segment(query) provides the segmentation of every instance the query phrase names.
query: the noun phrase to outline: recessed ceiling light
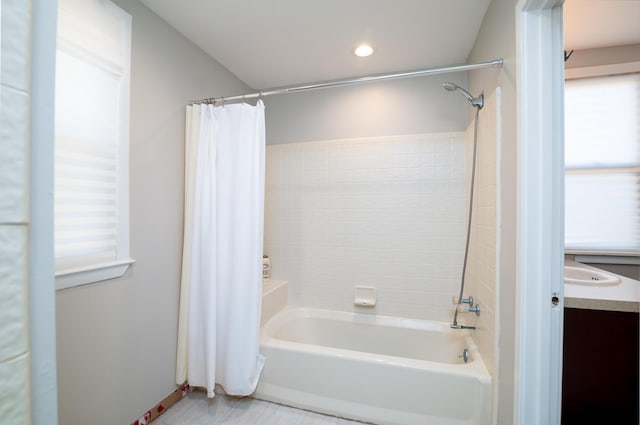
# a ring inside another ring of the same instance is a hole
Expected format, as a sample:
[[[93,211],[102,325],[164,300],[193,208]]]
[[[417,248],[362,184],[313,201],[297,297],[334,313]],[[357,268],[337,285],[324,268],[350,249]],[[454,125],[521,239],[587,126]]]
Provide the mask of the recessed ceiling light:
[[[354,52],[356,56],[363,57],[370,56],[373,52],[373,48],[370,46],[364,44],[357,47]]]

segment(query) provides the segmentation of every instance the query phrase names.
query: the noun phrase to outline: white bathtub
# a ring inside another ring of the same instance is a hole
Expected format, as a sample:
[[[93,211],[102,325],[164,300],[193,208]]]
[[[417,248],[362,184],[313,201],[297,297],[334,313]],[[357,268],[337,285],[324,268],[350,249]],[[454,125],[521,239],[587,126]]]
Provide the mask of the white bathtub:
[[[262,327],[261,352],[267,358],[255,396],[257,398],[348,418],[380,424],[415,425],[483,425],[490,423],[491,379],[470,335],[470,331],[449,329],[447,323],[433,322],[296,307],[286,307],[274,316]],[[468,364],[458,357],[466,347],[469,353]]]

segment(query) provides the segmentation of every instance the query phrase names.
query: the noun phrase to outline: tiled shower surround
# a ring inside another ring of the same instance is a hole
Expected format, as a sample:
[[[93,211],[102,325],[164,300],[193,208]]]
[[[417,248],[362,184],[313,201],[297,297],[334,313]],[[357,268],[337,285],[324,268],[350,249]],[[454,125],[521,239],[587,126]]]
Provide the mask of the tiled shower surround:
[[[448,321],[452,316],[452,298],[459,290],[465,235],[465,132],[351,139],[274,145],[267,146],[265,230],[265,253],[271,257],[273,277],[289,280],[289,302],[296,305],[415,318]],[[373,308],[353,307],[353,293],[355,285],[374,286],[377,291],[377,305]]]
[[[465,294],[473,295],[476,302],[481,305],[482,313],[477,319],[467,315],[464,319],[464,323],[475,323],[477,330],[475,338],[489,372],[495,377],[495,365],[498,356],[495,349],[496,339],[496,293],[498,289],[498,269],[497,258],[499,234],[500,230],[498,223],[500,211],[499,207],[500,189],[498,183],[498,153],[501,149],[499,111],[501,107],[501,90],[499,89],[485,96],[485,105],[480,114],[478,133],[478,145],[474,203],[467,277],[465,285]],[[471,165],[471,157],[473,137],[473,122],[471,122],[467,132],[467,148],[468,156],[467,163]]]

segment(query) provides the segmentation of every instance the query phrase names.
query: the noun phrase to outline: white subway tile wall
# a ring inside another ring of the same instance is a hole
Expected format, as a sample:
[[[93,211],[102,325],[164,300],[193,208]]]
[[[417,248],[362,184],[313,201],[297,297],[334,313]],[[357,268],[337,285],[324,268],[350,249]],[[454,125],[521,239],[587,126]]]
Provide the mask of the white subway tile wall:
[[[25,353],[20,356],[6,361],[0,362],[0,423],[5,424],[12,424],[28,425],[31,423],[30,416],[29,353]]]
[[[29,425],[31,396],[29,382],[30,358],[28,342],[28,312],[27,305],[28,207],[29,137],[30,113],[29,108],[31,52],[31,2],[22,0],[1,0],[0,9],[0,148],[0,238],[0,319],[0,423]]]
[[[27,198],[24,194],[28,184],[28,144],[29,110],[28,112],[29,90],[28,84],[30,72],[30,2],[14,0],[2,0],[1,10],[0,83],[0,138],[2,149],[0,149],[0,206],[0,223],[24,223],[27,219]]]
[[[0,68],[1,82],[3,86],[13,88],[28,94],[30,89],[31,61],[31,1],[19,0],[1,0],[1,47],[2,51]]]
[[[0,168],[0,218],[1,222],[22,223],[27,222],[28,208],[28,199],[24,191],[28,186],[28,146],[25,142],[29,135],[29,93],[5,85],[3,80],[0,86],[0,138],[2,145],[0,152],[0,160],[2,164]]]
[[[490,374],[494,376],[496,356],[495,346],[496,342],[496,293],[498,276],[497,271],[497,243],[499,239],[498,212],[498,176],[497,165],[498,161],[500,126],[499,122],[500,94],[499,89],[485,98],[485,105],[480,114],[478,133],[478,146],[474,204],[466,287],[466,293],[474,296],[475,302],[481,306],[481,314],[475,321],[477,328],[475,338]],[[471,152],[473,140],[473,121],[467,133],[467,150]],[[471,162],[471,155],[467,161]]]
[[[265,253],[270,256],[273,277],[289,280],[289,302],[296,305],[404,317],[448,321],[452,316],[452,298],[459,290],[465,235],[465,132],[338,140],[274,145],[267,146],[265,225]],[[374,286],[377,290],[376,308],[353,307],[353,292],[356,285]]]
[[[25,286],[27,267],[27,226],[20,226],[0,225],[0,279],[2,291],[0,298],[0,363],[19,356],[27,352],[28,348],[27,337],[28,330],[27,297]]]

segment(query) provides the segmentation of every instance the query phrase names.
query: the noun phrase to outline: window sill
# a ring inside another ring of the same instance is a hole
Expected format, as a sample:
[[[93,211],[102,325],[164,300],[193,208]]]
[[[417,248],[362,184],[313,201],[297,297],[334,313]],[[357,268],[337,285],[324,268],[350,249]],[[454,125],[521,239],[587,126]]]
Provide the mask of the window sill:
[[[56,290],[66,289],[73,287],[102,281],[122,277],[131,265],[136,262],[132,258],[126,260],[118,261],[83,267],[81,267],[56,271],[55,277],[56,281]]]
[[[622,251],[618,252],[606,251],[568,250],[565,250],[565,254],[574,258],[576,262],[585,263],[611,264],[632,265],[640,265],[640,258],[636,252]]]

